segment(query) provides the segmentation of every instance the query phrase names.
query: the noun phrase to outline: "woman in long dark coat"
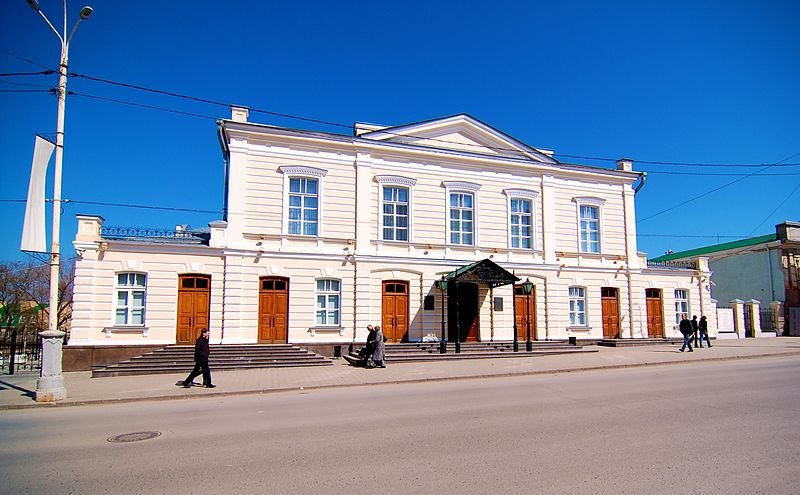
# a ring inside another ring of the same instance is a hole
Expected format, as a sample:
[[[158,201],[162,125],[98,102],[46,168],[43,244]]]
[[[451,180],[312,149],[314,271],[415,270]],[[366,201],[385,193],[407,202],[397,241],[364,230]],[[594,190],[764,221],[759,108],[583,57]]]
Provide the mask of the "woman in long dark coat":
[[[372,360],[375,367],[385,368],[385,339],[382,333],[380,326],[375,327],[376,334],[375,345],[375,349],[372,356]]]

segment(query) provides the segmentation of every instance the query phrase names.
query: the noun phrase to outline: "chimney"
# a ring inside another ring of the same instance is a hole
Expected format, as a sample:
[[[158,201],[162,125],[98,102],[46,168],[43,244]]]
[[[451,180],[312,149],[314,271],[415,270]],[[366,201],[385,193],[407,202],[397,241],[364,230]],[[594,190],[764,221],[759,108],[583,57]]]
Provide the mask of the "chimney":
[[[232,106],[231,109],[232,115],[231,120],[238,122],[247,122],[249,114],[249,109],[245,107],[236,106]]]
[[[628,158],[622,158],[618,160],[617,159],[616,165],[617,163],[617,170],[624,171],[632,171],[633,160]]]

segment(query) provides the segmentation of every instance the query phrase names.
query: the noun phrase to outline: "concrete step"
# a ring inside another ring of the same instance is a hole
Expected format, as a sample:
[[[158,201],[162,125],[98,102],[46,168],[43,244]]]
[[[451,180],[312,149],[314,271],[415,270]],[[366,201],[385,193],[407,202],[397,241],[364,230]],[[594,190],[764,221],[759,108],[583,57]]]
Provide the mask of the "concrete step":
[[[290,344],[251,344],[249,345],[212,345],[209,365],[212,370],[219,370],[314,366],[332,366],[332,360]],[[194,365],[194,346],[168,346],[164,348],[125,360],[113,365],[93,368],[92,377],[188,372]]]

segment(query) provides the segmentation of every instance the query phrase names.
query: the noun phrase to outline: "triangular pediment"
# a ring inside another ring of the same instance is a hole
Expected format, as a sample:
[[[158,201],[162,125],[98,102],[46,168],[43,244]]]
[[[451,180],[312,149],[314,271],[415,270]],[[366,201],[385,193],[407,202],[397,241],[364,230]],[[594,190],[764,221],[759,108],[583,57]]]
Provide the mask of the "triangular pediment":
[[[473,153],[529,159],[545,163],[557,163],[554,159],[543,151],[529,146],[466,114],[460,114],[453,116],[400,126],[377,129],[361,134],[361,138],[392,143],[408,144],[416,146],[445,149]]]

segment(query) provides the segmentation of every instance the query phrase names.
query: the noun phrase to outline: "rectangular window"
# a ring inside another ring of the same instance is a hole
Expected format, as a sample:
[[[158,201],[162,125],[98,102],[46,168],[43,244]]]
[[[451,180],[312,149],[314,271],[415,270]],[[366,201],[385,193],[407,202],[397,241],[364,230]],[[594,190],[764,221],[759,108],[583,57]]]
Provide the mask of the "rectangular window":
[[[144,325],[145,313],[146,275],[137,273],[118,273],[117,280],[115,310],[115,325],[123,325],[140,326]]]
[[[470,245],[474,245],[474,198],[471,193],[450,193],[449,215],[450,229],[450,244]]]
[[[294,177],[289,179],[289,210],[288,233],[292,235],[297,235],[316,236],[318,232],[318,179]]]
[[[586,307],[585,288],[581,287],[569,287],[569,308],[570,326],[586,326]]]
[[[340,326],[340,280],[322,279],[317,281],[316,295],[317,299],[316,310],[316,325],[321,326]]]
[[[383,187],[383,209],[382,218],[383,240],[409,241],[409,192],[408,188],[402,187]]]
[[[680,323],[681,319],[681,315],[685,313],[687,317],[690,316],[689,309],[688,295],[688,291],[683,289],[677,289],[674,291],[675,307],[675,322],[676,324]]]
[[[600,253],[600,231],[599,206],[584,205],[580,205],[580,251],[590,253]]]
[[[531,249],[533,245],[532,226],[532,200],[526,199],[512,198],[510,202],[510,227],[511,247],[516,248]]]

